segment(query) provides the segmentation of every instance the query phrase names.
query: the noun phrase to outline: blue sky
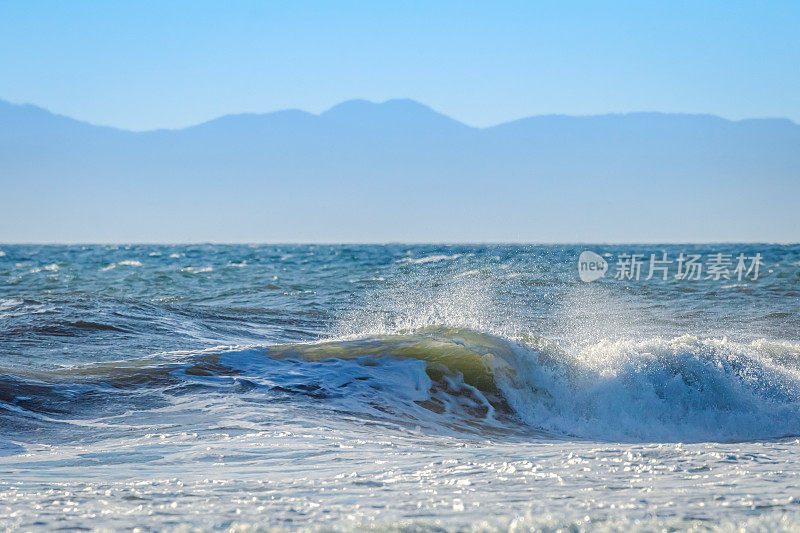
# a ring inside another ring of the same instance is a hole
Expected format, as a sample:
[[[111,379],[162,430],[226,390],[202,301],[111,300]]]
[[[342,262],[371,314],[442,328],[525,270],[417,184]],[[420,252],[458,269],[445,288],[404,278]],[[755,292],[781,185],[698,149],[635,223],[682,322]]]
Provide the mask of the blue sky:
[[[271,2],[143,1],[133,2],[0,1],[0,99],[33,104],[82,120],[137,130],[185,126],[224,114],[298,108],[317,113],[345,99],[383,100],[400,96],[415,99],[471,125],[486,126],[529,115],[551,113],[584,114],[646,110],[713,113],[727,118],[784,117],[800,122],[800,2],[781,1],[603,2]]]

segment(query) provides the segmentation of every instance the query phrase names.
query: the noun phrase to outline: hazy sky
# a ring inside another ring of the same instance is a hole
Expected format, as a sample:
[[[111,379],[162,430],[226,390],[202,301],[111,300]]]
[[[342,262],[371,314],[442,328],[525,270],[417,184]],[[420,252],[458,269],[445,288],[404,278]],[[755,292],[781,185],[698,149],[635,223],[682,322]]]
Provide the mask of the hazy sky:
[[[800,123],[800,1],[521,2],[435,2],[164,1],[110,2],[0,0],[0,99],[33,104],[83,120],[132,129],[185,126],[232,112],[263,112],[294,107],[317,113],[343,100],[358,98],[377,100],[399,97],[413,98],[470,125],[489,125],[528,115],[548,113],[587,114],[643,110],[714,113],[728,118],[787,117]]]

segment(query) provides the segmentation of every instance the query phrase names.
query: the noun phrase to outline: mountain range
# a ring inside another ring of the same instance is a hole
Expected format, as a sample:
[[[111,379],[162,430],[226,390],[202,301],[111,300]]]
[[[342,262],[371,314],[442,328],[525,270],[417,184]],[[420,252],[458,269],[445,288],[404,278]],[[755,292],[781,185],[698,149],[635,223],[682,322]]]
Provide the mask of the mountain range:
[[[318,115],[296,110],[226,116],[184,129],[132,132],[73,120],[30,105],[18,105],[0,101],[0,183],[3,200],[0,215],[0,242],[489,242],[637,242],[800,241],[800,126],[786,119],[728,120],[710,115],[635,113],[589,116],[539,115],[487,128],[473,128],[411,100],[346,101]]]

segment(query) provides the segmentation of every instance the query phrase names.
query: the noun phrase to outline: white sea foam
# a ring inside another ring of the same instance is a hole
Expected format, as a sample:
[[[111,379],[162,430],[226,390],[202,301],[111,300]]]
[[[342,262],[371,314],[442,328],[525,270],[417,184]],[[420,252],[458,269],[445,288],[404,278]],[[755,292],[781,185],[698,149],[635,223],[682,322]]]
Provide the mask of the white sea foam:
[[[515,350],[509,367],[496,367],[498,384],[517,414],[529,425],[568,435],[613,440],[699,441],[703,440],[726,441],[781,437],[800,434],[800,372],[796,369],[800,358],[800,345],[762,341],[739,343],[723,339],[704,339],[686,335],[681,337],[640,340],[604,339],[567,352],[542,339],[533,340],[532,347]],[[793,361],[790,367],[780,361]]]
[[[23,300],[19,298],[0,298],[0,311],[4,311],[21,305],[23,304]],[[0,315],[0,319],[1,318],[7,315],[4,314]]]
[[[108,271],[113,269],[119,266],[142,266],[141,262],[137,260],[124,260],[118,262],[112,263],[106,266],[101,268],[100,271]]]
[[[55,272],[59,270],[59,265],[55,263],[54,263],[52,264],[51,264],[39,267],[36,267],[30,270],[30,273],[36,273],[44,271],[49,272]]]
[[[191,266],[180,269],[182,272],[197,273],[203,273],[212,272],[214,269],[210,266],[201,267],[197,266]]]
[[[430,263],[453,260],[458,258],[462,256],[462,254],[455,254],[451,255],[437,254],[439,255],[434,255],[417,258],[413,258],[409,257],[401,259],[396,262],[401,263],[421,264]]]

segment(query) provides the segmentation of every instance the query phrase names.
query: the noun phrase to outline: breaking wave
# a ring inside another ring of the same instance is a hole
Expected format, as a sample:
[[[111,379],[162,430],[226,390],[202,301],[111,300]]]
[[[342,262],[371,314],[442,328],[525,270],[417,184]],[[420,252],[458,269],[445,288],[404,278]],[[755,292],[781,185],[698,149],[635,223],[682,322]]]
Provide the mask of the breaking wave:
[[[583,438],[607,441],[732,441],[776,439],[800,435],[800,345],[763,341],[745,343],[688,336],[639,340],[603,340],[567,350],[543,337],[528,336],[512,339],[466,329],[437,326],[388,334],[345,338],[317,343],[217,348],[203,351],[167,353],[136,360],[80,366],[23,374],[0,371],[0,426],[101,420],[135,410],[155,409],[187,397],[223,397],[229,410],[232,398],[244,398],[249,406],[274,402],[309,402],[333,416],[346,415],[350,420],[412,425],[438,431],[524,435],[540,438]]]

